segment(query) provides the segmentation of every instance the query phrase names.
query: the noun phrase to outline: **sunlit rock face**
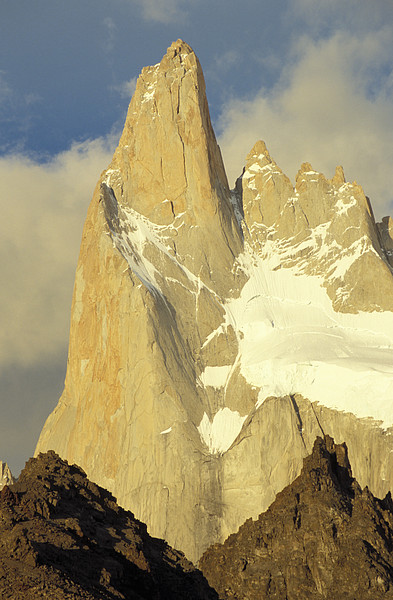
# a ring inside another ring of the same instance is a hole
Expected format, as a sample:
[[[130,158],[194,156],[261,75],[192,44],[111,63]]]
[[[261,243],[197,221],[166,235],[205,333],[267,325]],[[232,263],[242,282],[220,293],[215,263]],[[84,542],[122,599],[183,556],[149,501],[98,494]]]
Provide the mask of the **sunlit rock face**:
[[[84,467],[89,477],[111,490],[122,504],[147,524],[151,534],[165,539],[195,561],[212,542],[221,541],[249,516],[257,516],[297,474],[317,435],[328,432],[339,442],[347,440],[354,473],[361,485],[370,484],[374,493],[382,497],[393,483],[391,426],[393,422],[393,279],[389,264],[392,243],[388,221],[376,227],[369,202],[359,185],[346,183],[340,167],[330,181],[304,163],[294,186],[273,161],[262,141],[254,145],[234,191],[230,191],[208,112],[203,75],[196,55],[182,40],[175,42],[159,64],[142,70],[128,113],[123,133],[110,166],[100,177],[87,215],[74,287],[67,375],[63,395],[44,426],[36,452],[54,449],[63,457]]]

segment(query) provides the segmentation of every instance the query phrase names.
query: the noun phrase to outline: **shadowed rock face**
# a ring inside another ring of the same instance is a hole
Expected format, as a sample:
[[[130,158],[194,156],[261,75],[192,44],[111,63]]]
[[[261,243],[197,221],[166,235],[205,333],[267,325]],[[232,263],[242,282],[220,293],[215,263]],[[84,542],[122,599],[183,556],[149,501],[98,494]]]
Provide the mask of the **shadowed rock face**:
[[[28,461],[17,483],[3,488],[0,494],[0,597],[4,599],[29,599],[43,598],[56,600],[71,599],[170,599],[186,598],[201,600],[218,598],[201,574],[181,553],[168,546],[164,541],[150,537],[144,524],[136,520],[132,514],[120,508],[111,494],[88,480],[81,469],[62,460],[52,451]]]
[[[393,503],[389,493],[383,501],[375,498],[366,487],[363,491],[352,477],[345,444],[336,445],[330,436],[315,441],[312,454],[306,458],[300,476],[279,494],[270,508],[255,521],[249,519],[221,545],[214,545],[202,556],[199,566],[223,599],[255,599],[268,598],[293,600],[308,599],[360,600],[365,599],[393,598]]]

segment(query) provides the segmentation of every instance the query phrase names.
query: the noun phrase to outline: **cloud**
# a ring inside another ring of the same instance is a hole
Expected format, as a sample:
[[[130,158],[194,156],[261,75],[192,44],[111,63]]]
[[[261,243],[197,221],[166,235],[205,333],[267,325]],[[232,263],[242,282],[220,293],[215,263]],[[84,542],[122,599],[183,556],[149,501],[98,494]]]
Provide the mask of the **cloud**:
[[[260,90],[254,97],[231,99],[226,102],[219,120],[219,139],[231,183],[240,174],[247,154],[257,139],[264,139],[272,155],[280,166],[293,179],[302,161],[310,161],[315,168],[331,177],[337,164],[342,164],[348,180],[356,179],[363,186],[379,217],[392,210],[393,186],[391,168],[393,160],[393,137],[391,125],[393,121],[392,74],[388,62],[393,50],[393,37],[391,28],[385,27],[360,37],[339,31],[327,38],[316,41],[306,36],[298,39],[293,43],[287,63],[274,87],[270,90]]]
[[[2,258],[2,292],[0,298],[0,313],[3,321],[0,330],[0,367],[9,364],[29,365],[56,354],[67,345],[72,289],[83,223],[95,184],[101,172],[110,161],[114,146],[112,135],[107,137],[72,145],[70,149],[57,155],[49,163],[41,164],[23,155],[11,155],[0,157],[0,171],[2,206],[2,218],[0,222],[0,250]]]
[[[36,92],[32,92],[18,93],[9,83],[7,79],[7,73],[0,70],[0,130],[2,130],[2,135],[0,138],[0,153],[8,152],[12,148],[14,152],[22,149],[25,143],[25,138],[27,133],[31,127],[33,120],[33,115],[32,108],[41,103],[42,99],[40,95]]]
[[[214,57],[213,67],[217,72],[221,73],[226,73],[231,70],[233,66],[240,62],[240,56],[238,51],[234,49],[230,49],[230,50],[223,52],[219,54]]]
[[[12,90],[6,79],[6,77],[4,71],[0,71],[0,106],[6,102],[11,98],[12,94]]]
[[[191,4],[185,0],[131,0],[132,3],[138,5],[142,11],[142,15],[145,20],[151,20],[165,24],[169,24],[173,22],[182,22],[187,14],[187,10]]]
[[[241,57],[238,51],[234,49],[231,49],[215,55],[211,61],[209,66],[204,70],[205,76],[217,82],[222,82],[223,79],[230,73],[233,68],[241,62]]]
[[[107,17],[103,19],[103,24],[105,28],[106,32],[103,42],[103,46],[106,53],[110,54],[113,52],[115,43],[116,35],[116,25],[114,21],[111,17]]]
[[[385,23],[390,22],[393,15],[393,4],[384,0],[373,0],[373,2],[366,0],[326,0],[315,2],[315,0],[290,0],[287,18],[292,20],[297,18],[308,25],[315,32],[323,32],[331,28],[360,33],[369,31],[373,28],[379,28]]]
[[[114,90],[114,91],[119,93],[121,97],[130,100],[134,93],[135,92],[137,80],[138,79],[136,76],[131,78],[131,79],[127,81],[123,81],[123,82],[117,85],[112,85],[110,89]]]
[[[36,92],[27,92],[24,94],[17,94],[16,90],[11,86],[7,80],[7,75],[5,71],[0,70],[0,110],[3,110],[8,120],[9,118],[9,112],[18,109],[24,110],[31,105],[41,102],[43,98]]]

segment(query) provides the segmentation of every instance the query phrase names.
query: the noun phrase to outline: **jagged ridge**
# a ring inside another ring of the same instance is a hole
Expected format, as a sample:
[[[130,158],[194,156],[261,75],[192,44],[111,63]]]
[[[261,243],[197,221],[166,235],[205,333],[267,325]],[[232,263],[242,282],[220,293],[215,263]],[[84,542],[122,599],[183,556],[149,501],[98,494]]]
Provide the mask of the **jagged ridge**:
[[[88,480],[83,470],[62,460],[52,451],[28,461],[17,482],[4,488],[0,493],[0,598],[14,600],[43,598],[56,600],[82,598],[90,600],[133,599],[214,599],[218,597],[209,587],[200,572],[179,552],[168,546],[164,541],[150,537],[144,524],[136,520],[133,514],[120,508],[111,494]]]
[[[329,598],[336,600],[393,598],[393,504],[390,494],[383,500],[376,499],[366,487],[363,491],[352,476],[345,444],[336,446],[329,436],[316,439],[312,454],[305,459],[301,474],[292,484],[279,493],[273,504],[255,521],[247,521],[221,545],[215,545],[204,554],[199,564],[210,583],[217,589],[221,598],[227,600],[242,598],[296,600],[303,598],[314,600]]]

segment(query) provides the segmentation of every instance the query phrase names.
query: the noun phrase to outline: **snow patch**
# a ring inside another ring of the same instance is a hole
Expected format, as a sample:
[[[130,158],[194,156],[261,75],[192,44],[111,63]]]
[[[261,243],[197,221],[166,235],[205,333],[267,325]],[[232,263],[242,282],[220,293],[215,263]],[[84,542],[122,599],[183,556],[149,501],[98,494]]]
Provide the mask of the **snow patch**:
[[[103,181],[108,187],[112,187],[115,182],[120,180],[121,179],[121,175],[119,169],[116,169],[108,168],[105,173],[104,176]]]
[[[243,220],[243,216],[241,211],[240,208],[240,199],[237,194],[235,190],[231,190],[230,198],[230,202],[232,206],[236,220],[240,228]]]
[[[223,366],[207,366],[201,374],[200,379],[204,386],[209,386],[217,388],[224,387],[226,384],[233,366],[231,365],[225,365]]]
[[[211,454],[222,454],[228,450],[240,432],[247,415],[243,417],[237,412],[226,407],[221,409],[216,413],[211,421],[205,412],[199,426],[197,428],[202,440],[208,448]]]
[[[173,240],[173,232],[178,230],[186,224],[182,218],[185,212],[179,213],[171,225],[158,225],[153,223],[143,215],[131,208],[119,205],[112,188],[108,187],[109,191],[117,205],[118,215],[113,222],[108,222],[111,237],[114,245],[127,261],[130,268],[151,293],[160,294],[165,301],[164,282],[171,280],[183,285],[174,278],[165,277],[146,256],[146,246],[155,246],[156,250],[174,263],[176,267],[187,279],[189,283],[188,291],[197,295],[202,287],[207,289],[212,295],[217,296],[216,292],[205,285],[198,276],[194,275],[188,268],[181,264],[173,254],[172,247],[165,242],[169,239]]]
[[[160,432],[161,436],[163,434],[167,434],[171,432],[172,431],[172,427],[168,427],[170,428],[164,430]]]
[[[155,91],[153,90],[151,91],[149,91],[145,92],[142,98],[141,103],[145,103],[153,99],[154,99]]]
[[[119,217],[118,226],[115,230],[111,232],[116,245],[122,254],[126,259],[130,267],[146,287],[153,293],[162,293],[157,279],[159,273],[155,267],[144,255],[144,249],[148,241],[154,243],[157,237],[156,230],[159,226],[153,225],[149,220],[130,208],[119,207]]]
[[[336,213],[336,215],[342,215],[347,213],[349,209],[350,208],[357,205],[357,201],[355,197],[351,195],[347,202],[344,202],[344,200],[342,197],[337,201],[335,209]]]

